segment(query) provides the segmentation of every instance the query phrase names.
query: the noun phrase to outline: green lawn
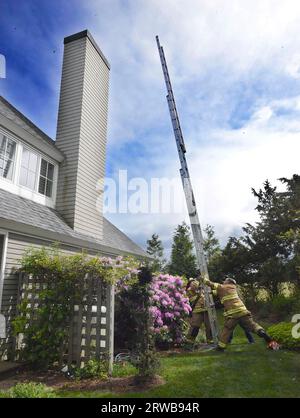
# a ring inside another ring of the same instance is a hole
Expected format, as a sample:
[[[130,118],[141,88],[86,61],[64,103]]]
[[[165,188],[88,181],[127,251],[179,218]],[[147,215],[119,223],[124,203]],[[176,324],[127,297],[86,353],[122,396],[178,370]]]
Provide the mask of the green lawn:
[[[263,342],[256,336],[256,345],[250,345],[245,342],[245,338],[239,332],[226,353],[211,352],[203,353],[188,353],[162,358],[162,369],[160,373],[165,380],[166,384],[145,392],[121,394],[120,397],[172,397],[176,398],[185,397],[294,397],[300,397],[300,353],[285,351],[272,352],[267,350]],[[61,392],[59,396],[68,397],[116,397],[118,394],[95,392]]]

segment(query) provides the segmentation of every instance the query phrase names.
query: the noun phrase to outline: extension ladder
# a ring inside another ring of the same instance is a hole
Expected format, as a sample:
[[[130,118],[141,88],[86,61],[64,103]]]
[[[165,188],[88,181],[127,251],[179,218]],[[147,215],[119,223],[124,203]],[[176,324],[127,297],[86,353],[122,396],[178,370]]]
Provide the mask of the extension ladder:
[[[190,220],[196,253],[197,260],[201,275],[199,279],[202,283],[204,277],[208,278],[208,270],[203,245],[203,237],[198,215],[186,158],[185,156],[186,150],[177,110],[174,96],[167,65],[163,48],[160,44],[158,36],[156,36],[156,39],[166,86],[168,92],[167,97],[168,105],[179,156],[181,167],[180,172]],[[214,344],[217,344],[218,332],[218,325],[216,312],[214,303],[210,288],[204,285],[205,302],[208,312],[211,330]]]

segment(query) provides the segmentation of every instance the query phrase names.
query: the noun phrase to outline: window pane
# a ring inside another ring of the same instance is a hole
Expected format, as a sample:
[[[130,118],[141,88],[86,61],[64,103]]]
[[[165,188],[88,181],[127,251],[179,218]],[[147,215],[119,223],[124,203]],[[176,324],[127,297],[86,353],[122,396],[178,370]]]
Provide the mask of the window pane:
[[[13,140],[7,139],[4,135],[0,134],[0,177],[2,177],[6,178],[10,180],[13,178],[14,166],[15,154],[16,148],[16,144]]]
[[[47,176],[49,180],[53,180],[54,176],[54,166],[50,163],[48,163],[48,174]]]
[[[32,153],[30,153],[29,164],[28,168],[29,168],[30,171],[35,172],[37,171],[38,158],[36,154]]]
[[[26,187],[31,188],[29,189],[35,190],[36,178],[36,173],[31,171],[28,171],[27,178]]]
[[[52,196],[53,184],[54,172],[54,168],[53,164],[50,163],[43,159],[42,158],[41,165],[40,176],[39,189],[39,193],[46,195],[47,197],[51,197]]]
[[[0,156],[0,169],[3,170],[5,165],[4,158]]]
[[[5,152],[6,144],[6,137],[1,134],[0,135],[0,156],[4,156]]]
[[[13,160],[15,154],[16,144],[15,142],[8,139],[7,143],[6,152],[6,158]]]
[[[44,194],[45,194],[46,183],[46,179],[44,177],[40,177],[39,186],[39,193]]]
[[[23,186],[26,186],[27,184],[27,177],[28,171],[25,167],[21,167],[20,173],[19,184]]]
[[[52,181],[48,180],[47,179],[46,188],[46,196],[51,197],[52,195],[52,185],[53,185]]]
[[[28,150],[24,149],[23,148],[22,157],[22,161],[21,163],[22,167],[28,168],[29,165],[30,153]]]
[[[36,190],[37,175],[38,167],[38,155],[25,148],[23,148],[20,174],[19,183],[24,186],[29,188],[32,190]]]
[[[5,163],[4,171],[3,173],[3,177],[11,180],[13,176],[14,164],[12,160],[7,160]]]
[[[48,164],[47,161],[46,161],[42,159],[41,165],[41,169],[40,174],[42,176],[47,177],[47,168]]]

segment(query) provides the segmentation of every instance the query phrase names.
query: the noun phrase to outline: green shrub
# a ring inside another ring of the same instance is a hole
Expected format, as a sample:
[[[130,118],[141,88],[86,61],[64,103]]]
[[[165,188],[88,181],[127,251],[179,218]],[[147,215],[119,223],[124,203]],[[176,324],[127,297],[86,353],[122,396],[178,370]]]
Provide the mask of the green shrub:
[[[294,306],[296,301],[295,301],[294,297],[287,297],[283,295],[279,295],[275,297],[270,301],[272,305],[273,309],[276,313],[280,313],[283,315],[289,315],[294,312]]]
[[[108,368],[107,361],[103,360],[97,360],[93,359],[88,361],[85,366],[81,368],[76,368],[74,371],[74,377],[80,380],[83,379],[95,378],[104,379],[108,377]]]
[[[255,310],[258,315],[263,318],[268,318],[272,316],[276,318],[273,319],[284,321],[283,320],[297,312],[300,312],[300,300],[299,295],[288,296],[282,295],[277,295],[271,299],[264,301],[260,301],[256,303]]]
[[[20,383],[15,386],[7,392],[8,396],[6,397],[15,398],[56,398],[56,396],[54,390],[41,383],[38,383],[31,382],[27,383]]]
[[[151,286],[153,277],[151,271],[148,267],[141,267],[138,276],[138,280],[133,283],[127,288],[123,288],[125,295],[118,298],[120,304],[118,305],[115,323],[117,324],[117,328],[115,332],[118,337],[118,342],[122,341],[123,348],[129,348],[132,354],[131,359],[132,365],[136,368],[139,379],[145,381],[154,377],[159,368],[159,361],[155,349],[153,330],[153,318],[150,312],[152,305],[152,291]]]
[[[125,363],[117,363],[114,365],[113,372],[113,377],[124,377],[134,375],[138,372],[137,371],[136,367],[131,364],[127,362]]]
[[[275,340],[284,348],[294,350],[300,350],[300,338],[297,339],[292,337],[292,330],[295,325],[296,324],[292,323],[281,322],[281,323],[271,326],[268,330],[269,335]]]

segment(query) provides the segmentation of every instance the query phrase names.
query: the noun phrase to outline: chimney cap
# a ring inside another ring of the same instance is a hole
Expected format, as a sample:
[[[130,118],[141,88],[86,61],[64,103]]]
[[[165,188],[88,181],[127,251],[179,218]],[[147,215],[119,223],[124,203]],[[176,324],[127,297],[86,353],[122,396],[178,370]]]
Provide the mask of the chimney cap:
[[[110,65],[108,61],[96,42],[90,32],[86,29],[87,30],[82,31],[66,37],[64,39],[64,44],[67,44],[77,40],[85,37],[89,38],[90,41],[101,57],[108,68],[110,71]]]

